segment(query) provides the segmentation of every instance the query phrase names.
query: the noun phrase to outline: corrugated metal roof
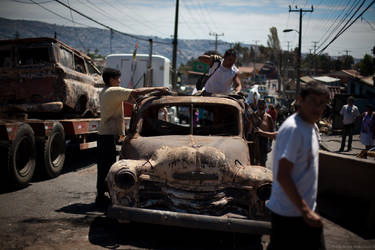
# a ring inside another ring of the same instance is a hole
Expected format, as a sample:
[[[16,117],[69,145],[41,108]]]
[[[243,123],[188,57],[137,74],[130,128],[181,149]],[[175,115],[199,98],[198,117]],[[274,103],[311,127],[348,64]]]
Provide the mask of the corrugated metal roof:
[[[314,81],[314,79],[312,77],[308,76],[303,76],[299,78],[303,81],[303,82],[308,83],[312,81]]]
[[[341,80],[339,78],[335,78],[327,76],[320,76],[318,77],[313,77],[313,79],[323,82],[328,83],[337,82]]]

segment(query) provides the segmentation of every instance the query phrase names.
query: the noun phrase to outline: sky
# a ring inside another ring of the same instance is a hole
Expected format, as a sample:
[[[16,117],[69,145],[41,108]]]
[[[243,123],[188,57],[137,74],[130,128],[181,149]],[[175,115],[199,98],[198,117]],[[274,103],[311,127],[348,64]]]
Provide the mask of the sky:
[[[356,58],[362,58],[366,54],[372,54],[371,50],[375,45],[375,3],[366,12],[323,51],[321,51],[337,34],[344,25],[351,22],[371,4],[374,0],[246,0],[179,0],[178,39],[215,39],[215,34],[219,34],[218,39],[230,43],[241,43],[262,45],[266,46],[270,28],[276,26],[282,50],[292,49],[298,46],[299,26],[299,9],[314,11],[303,13],[302,22],[302,53],[316,52],[321,53],[327,53],[331,56],[351,55]],[[126,33],[154,37],[169,38],[173,37],[176,5],[176,0],[59,0],[69,6],[106,25]],[[34,20],[67,26],[102,27],[70,10],[54,0],[0,0],[0,17],[14,19]],[[294,29],[290,32],[282,32],[286,29]]]

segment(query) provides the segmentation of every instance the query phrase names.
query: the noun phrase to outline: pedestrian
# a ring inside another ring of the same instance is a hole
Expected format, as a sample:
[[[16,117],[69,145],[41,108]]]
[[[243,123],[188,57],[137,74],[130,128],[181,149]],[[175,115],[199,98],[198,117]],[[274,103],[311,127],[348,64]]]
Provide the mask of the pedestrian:
[[[276,139],[277,132],[275,132],[275,128],[274,123],[271,116],[265,112],[266,107],[266,103],[263,99],[259,99],[257,105],[257,110],[255,111],[253,116],[255,137],[255,146],[256,148],[254,156],[255,158],[255,164],[258,165],[265,166],[267,159],[267,154],[271,151],[272,139]]]
[[[234,64],[236,60],[236,53],[234,49],[230,49],[225,52],[223,59],[217,55],[210,55],[212,56],[204,55],[198,57],[201,62],[211,65],[208,73],[209,77],[205,84],[205,88],[204,92],[208,95],[213,94],[230,94],[232,86],[236,93],[240,92],[242,88],[242,84],[238,75],[239,70]]]
[[[345,143],[347,135],[349,137],[347,151],[351,151],[352,145],[352,139],[353,131],[357,122],[358,118],[360,117],[360,113],[356,105],[354,105],[354,99],[352,96],[348,98],[348,104],[344,105],[340,111],[340,115],[344,116],[343,117],[343,125],[344,125],[343,129],[341,145],[339,151],[344,151]]]
[[[302,89],[298,98],[298,112],[288,117],[279,129],[274,150],[273,159],[273,180],[271,196],[266,206],[271,210],[271,222],[272,226],[268,250],[275,249],[325,249],[323,235],[323,224],[319,215],[315,213],[318,177],[319,149],[319,133],[315,123],[319,120],[324,111],[325,106],[329,99],[329,93],[326,86],[316,83],[312,83]]]
[[[267,113],[271,116],[274,123],[276,123],[276,121],[278,113],[276,109],[273,105],[274,104],[269,104]]]
[[[364,145],[366,150],[368,150],[372,148],[375,144],[375,116],[373,112],[374,108],[372,105],[368,104],[367,106],[366,104],[366,111],[362,115],[360,138],[361,143]]]
[[[111,166],[116,160],[116,141],[118,137],[125,134],[124,114],[123,107],[123,101],[134,103],[136,102],[137,97],[141,96],[153,91],[159,91],[163,92],[167,91],[167,88],[161,87],[148,88],[128,89],[119,86],[121,74],[119,70],[110,68],[104,68],[102,76],[105,86],[99,95],[100,109],[100,123],[97,142],[98,159],[97,164],[97,194],[95,202],[96,208],[103,209],[107,208],[110,203],[110,199],[104,193],[108,191],[108,187],[106,186],[105,179]]]
[[[255,90],[250,90],[248,94],[248,96],[246,100],[246,103],[248,103],[254,112],[255,110],[256,112],[257,106],[257,100],[260,99],[260,94]]]

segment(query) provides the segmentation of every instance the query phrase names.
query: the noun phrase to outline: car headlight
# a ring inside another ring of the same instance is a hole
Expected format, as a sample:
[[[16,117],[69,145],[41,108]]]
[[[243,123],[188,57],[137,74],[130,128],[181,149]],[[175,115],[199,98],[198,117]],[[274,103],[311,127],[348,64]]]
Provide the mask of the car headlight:
[[[259,186],[256,191],[257,195],[260,200],[265,201],[269,199],[271,194],[272,185],[271,183],[267,183]]]
[[[115,182],[117,186],[123,189],[129,189],[134,186],[137,181],[137,177],[135,172],[130,170],[130,169],[125,168],[121,168],[115,175]]]

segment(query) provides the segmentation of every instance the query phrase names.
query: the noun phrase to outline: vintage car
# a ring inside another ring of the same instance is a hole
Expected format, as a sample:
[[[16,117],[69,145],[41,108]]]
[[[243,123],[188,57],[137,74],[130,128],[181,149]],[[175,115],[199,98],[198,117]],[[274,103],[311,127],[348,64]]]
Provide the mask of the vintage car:
[[[260,166],[251,166],[247,142],[244,138],[244,129],[243,120],[245,109],[244,101],[228,96],[193,96],[161,95],[154,94],[138,101],[132,116],[128,133],[122,145],[120,160],[113,164],[106,178],[112,203],[108,211],[108,215],[121,221],[132,221],[239,232],[262,234],[268,232],[270,226],[268,221],[269,215],[265,208],[265,201],[269,199],[272,179],[272,171]],[[162,111],[174,110],[174,117],[160,115]]]
[[[49,38],[30,38],[28,39],[4,40],[0,41],[0,112],[8,113],[17,112],[31,114],[52,114],[56,117],[76,116],[77,117],[94,117],[98,116],[99,110],[99,105],[98,94],[103,84],[100,71],[94,65],[89,57],[75,49],[55,39]]]

